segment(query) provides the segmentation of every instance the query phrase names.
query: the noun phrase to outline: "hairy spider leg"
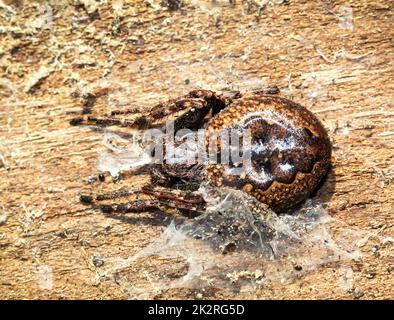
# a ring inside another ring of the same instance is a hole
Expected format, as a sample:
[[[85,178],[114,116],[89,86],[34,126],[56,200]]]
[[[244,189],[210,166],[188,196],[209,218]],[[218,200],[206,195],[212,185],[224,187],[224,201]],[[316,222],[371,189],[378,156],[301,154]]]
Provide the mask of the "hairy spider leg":
[[[214,93],[213,91],[203,90],[195,90],[188,93],[187,95],[173,99],[169,100],[167,103],[161,102],[156,105],[150,109],[142,107],[136,107],[127,109],[119,110],[115,110],[111,112],[111,116],[122,115],[134,114],[139,113],[139,114],[148,112],[151,114],[156,114],[160,117],[162,117],[163,110],[168,109],[166,115],[170,115],[171,113],[179,111],[177,108],[180,107],[175,105],[175,109],[173,104],[179,102],[183,100],[189,100],[195,98],[201,98],[201,99],[213,97]]]
[[[141,189],[134,190],[130,189],[128,190],[122,190],[115,192],[104,194],[99,194],[95,196],[87,195],[80,195],[80,201],[85,204],[91,205],[93,208],[98,209],[105,213],[121,212],[122,213],[132,212],[136,213],[159,209],[159,203],[156,199],[146,200],[137,200],[130,202],[114,204],[99,204],[99,202],[106,200],[113,200],[119,198],[137,194],[139,193],[143,193]]]
[[[205,206],[205,202],[201,195],[195,192],[188,192],[171,189],[167,190],[163,188],[144,187],[137,190],[121,190],[116,192],[105,194],[100,194],[95,196],[81,195],[80,199],[82,203],[88,204],[95,208],[99,209],[105,213],[128,213],[133,212],[135,213],[144,212],[156,209],[160,210],[162,206],[184,210],[192,211],[198,213],[204,212]],[[112,200],[136,194],[144,194],[152,197],[154,199],[144,200],[140,199],[130,202],[100,205],[99,202],[106,200]]]
[[[264,86],[266,87],[252,89],[249,93],[248,93],[245,95],[250,94],[254,96],[265,95],[275,95],[280,94],[280,89],[275,85],[267,85],[269,86]]]
[[[168,104],[160,104],[156,106],[150,111],[146,115],[140,116],[134,119],[121,119],[110,116],[99,117],[90,115],[76,117],[70,121],[70,124],[75,126],[80,125],[96,125],[105,127],[110,126],[128,127],[138,129],[145,129],[163,127],[168,120],[168,117],[187,109],[189,110],[175,120],[176,126],[185,125],[189,122],[193,123],[200,120],[202,118],[209,112],[209,108],[204,100],[196,98],[177,100],[176,102],[172,102]]]
[[[145,129],[162,127],[168,122],[173,121],[175,125],[175,130],[186,128],[192,129],[200,126],[202,121],[212,109],[212,116],[226,107],[226,101],[221,96],[217,96],[214,91],[204,90],[195,90],[190,92],[186,95],[181,97],[157,104],[149,110],[145,110],[142,108],[132,108],[125,110],[113,110],[110,115],[102,117],[98,117],[91,115],[82,115],[71,120],[70,125],[88,125],[111,126],[129,127],[137,129]],[[120,119],[115,116],[121,115],[134,114],[137,113],[147,113],[134,119]]]
[[[192,92],[189,95],[176,99],[169,100],[168,102],[158,104],[148,111],[144,111],[140,108],[134,108],[127,110],[116,110],[111,112],[111,114],[103,117],[99,117],[91,115],[82,115],[75,118],[70,121],[70,125],[87,125],[110,126],[130,127],[137,129],[143,129],[156,128],[162,126],[169,121],[171,116],[177,116],[177,114],[181,114],[176,118],[179,125],[187,127],[189,123],[194,124],[204,118],[211,108],[210,101],[211,97],[201,98],[196,92],[193,96]],[[115,116],[120,115],[131,114],[136,111],[140,111],[137,113],[148,113],[133,119],[120,119]]]
[[[110,214],[111,213],[131,213],[131,212],[135,213],[148,212],[146,211],[156,210],[160,209],[160,206],[158,202],[154,200],[136,200],[132,202],[130,202],[117,204],[103,205],[99,205],[98,208],[104,213]]]
[[[280,94],[280,90],[277,86],[273,85],[269,85],[267,86],[253,89],[248,92],[242,93],[240,91],[236,90],[232,90],[224,91],[219,97],[219,99],[221,99],[225,102],[226,106],[227,106],[233,102],[233,100],[241,99],[246,98],[250,98],[269,95],[276,95]],[[215,114],[216,113],[221,110],[219,109]]]

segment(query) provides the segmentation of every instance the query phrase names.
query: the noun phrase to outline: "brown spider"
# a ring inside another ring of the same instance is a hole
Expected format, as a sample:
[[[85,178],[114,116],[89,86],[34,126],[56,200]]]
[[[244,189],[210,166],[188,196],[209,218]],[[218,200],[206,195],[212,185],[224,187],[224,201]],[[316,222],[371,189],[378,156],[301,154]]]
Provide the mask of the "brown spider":
[[[163,210],[174,208],[190,212],[203,213],[206,208],[206,203],[198,188],[203,181],[216,188],[229,188],[241,190],[253,196],[276,212],[284,212],[306,199],[317,187],[327,172],[330,164],[331,149],[328,135],[320,122],[312,113],[302,106],[279,96],[279,89],[274,86],[245,93],[230,91],[220,94],[206,90],[195,90],[186,95],[152,107],[148,113],[132,120],[118,117],[142,112],[138,108],[114,111],[106,117],[81,116],[72,120],[71,125],[89,125],[129,127],[134,129],[163,128],[167,122],[172,123],[175,133],[182,129],[196,130],[203,128],[210,133],[217,133],[224,129],[236,129],[242,137],[244,130],[251,131],[251,143],[249,153],[251,157],[251,167],[239,175],[230,173],[241,165],[232,161],[225,163],[220,162],[222,145],[218,144],[217,163],[171,163],[167,162],[149,165],[151,183],[139,190],[123,190],[113,193],[97,195],[81,195],[80,200],[84,203],[99,207],[104,213],[123,212],[143,212],[158,209]],[[107,205],[100,204],[105,200],[111,200],[130,196],[136,194],[143,194],[149,196],[148,200],[137,200]]]

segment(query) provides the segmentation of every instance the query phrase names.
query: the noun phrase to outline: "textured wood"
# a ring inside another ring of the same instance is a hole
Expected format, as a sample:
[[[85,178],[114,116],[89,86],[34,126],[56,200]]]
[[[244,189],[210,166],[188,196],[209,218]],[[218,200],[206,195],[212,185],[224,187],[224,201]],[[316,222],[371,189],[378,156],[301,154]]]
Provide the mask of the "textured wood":
[[[225,1],[192,1],[180,11],[168,11],[155,1],[118,1],[113,4],[90,1],[58,2],[49,8],[38,2],[5,1],[0,7],[0,166],[0,298],[88,298],[101,299],[130,297],[113,281],[97,281],[93,256],[100,256],[105,261],[117,257],[128,257],[155,239],[163,228],[162,218],[146,214],[124,221],[108,218],[81,205],[77,199],[82,189],[89,189],[85,179],[96,172],[97,154],[102,151],[102,133],[69,125],[69,120],[84,108],[99,113],[137,105],[147,106],[198,88],[217,90],[227,87],[244,90],[270,83],[277,84],[285,95],[306,106],[318,116],[329,130],[334,145],[333,168],[326,183],[317,195],[326,202],[326,210],[340,221],[372,233],[361,248],[363,257],[352,263],[353,283],[351,290],[345,291],[338,286],[339,270],[334,266],[326,266],[286,286],[273,286],[253,292],[238,293],[222,290],[204,291],[203,298],[393,298],[393,235],[394,179],[393,36],[393,5],[389,1],[291,1],[287,4],[274,1],[259,12],[253,2],[230,5]],[[195,298],[197,293],[189,288],[162,291],[158,298]],[[53,288],[45,289],[39,282],[47,267],[52,271]],[[98,188],[115,189],[120,185],[106,184]],[[122,183],[142,184],[146,177],[137,180]]]

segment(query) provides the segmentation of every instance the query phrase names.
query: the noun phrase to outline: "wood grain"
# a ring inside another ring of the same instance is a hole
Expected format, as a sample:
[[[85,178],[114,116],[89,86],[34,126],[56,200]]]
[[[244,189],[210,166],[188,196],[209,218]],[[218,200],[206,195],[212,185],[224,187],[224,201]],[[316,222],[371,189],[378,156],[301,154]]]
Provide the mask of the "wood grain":
[[[333,144],[333,167],[327,181],[316,197],[326,201],[326,211],[337,219],[372,234],[361,248],[363,256],[352,263],[353,283],[351,290],[345,291],[338,286],[339,270],[336,266],[325,266],[286,286],[273,285],[253,292],[205,291],[203,298],[315,298],[332,299],[355,298],[382,299],[393,298],[393,259],[394,155],[393,56],[394,52],[393,5],[386,1],[296,1],[268,4],[258,17],[256,6],[238,1],[234,7],[226,1],[188,1],[181,11],[169,11],[159,6],[159,1],[123,1],[122,11],[107,2],[97,4],[97,13],[82,0],[78,6],[64,1],[46,7],[44,2],[28,2],[17,5],[7,0],[0,9],[0,248],[0,297],[5,299],[68,298],[98,299],[130,298],[113,280],[98,280],[94,257],[100,257],[105,263],[116,257],[128,257],[158,237],[163,228],[163,217],[147,213],[124,221],[107,217],[80,204],[77,196],[84,190],[91,190],[85,179],[97,173],[96,164],[99,153],[103,151],[102,132],[69,125],[69,120],[84,109],[97,114],[134,106],[146,106],[200,88],[214,90],[229,88],[244,90],[268,84],[278,84],[284,95],[307,107],[320,118],[328,130]],[[195,298],[197,293],[191,289],[171,289],[159,293],[158,298]],[[147,180],[143,175],[138,181],[127,179],[119,184],[107,183],[97,186],[98,190],[114,190],[123,185],[137,186]],[[49,289],[39,285],[40,275],[49,267],[54,285]],[[167,261],[156,260],[157,267]],[[333,225],[333,233],[341,226]]]

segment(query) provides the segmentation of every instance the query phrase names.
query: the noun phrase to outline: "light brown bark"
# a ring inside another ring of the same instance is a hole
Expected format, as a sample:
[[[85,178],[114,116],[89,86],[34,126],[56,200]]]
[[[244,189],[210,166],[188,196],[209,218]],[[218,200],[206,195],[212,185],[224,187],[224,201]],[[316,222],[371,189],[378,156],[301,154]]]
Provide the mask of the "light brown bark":
[[[199,1],[193,6],[188,4],[180,11],[169,11],[148,6],[156,1],[124,1],[122,12],[108,4],[99,4],[97,14],[86,14],[93,8],[63,3],[48,7],[41,3],[27,2],[18,6],[8,0],[9,8],[0,8],[0,166],[0,298],[88,298],[101,299],[130,297],[113,280],[101,281],[95,278],[97,267],[92,263],[93,256],[100,256],[103,260],[132,255],[159,236],[163,226],[148,213],[129,223],[107,217],[80,204],[77,195],[91,187],[85,182],[87,176],[97,173],[96,160],[102,149],[102,134],[85,127],[70,127],[69,120],[84,108],[91,106],[94,114],[137,105],[147,106],[185,93],[196,88],[219,90],[227,87],[244,90],[267,84],[278,84],[283,94],[306,106],[320,118],[329,131],[334,146],[332,172],[317,196],[326,201],[326,212],[347,224],[377,235],[366,240],[360,260],[352,262],[353,290],[343,291],[338,285],[339,270],[334,266],[323,267],[286,286],[276,285],[253,292],[239,293],[223,290],[205,292],[203,298],[354,298],[393,299],[393,238],[394,172],[393,41],[393,7],[388,1],[292,1],[288,4],[267,5],[258,19],[254,7],[248,13],[246,4],[238,1],[234,8],[225,1]],[[190,289],[172,289],[160,293],[159,298],[195,298],[196,292]],[[45,290],[38,282],[43,266],[51,266],[54,288]],[[115,190],[120,185],[105,183],[100,189]],[[125,179],[122,185],[143,183],[145,176],[138,181]],[[166,260],[155,260],[158,266]]]

